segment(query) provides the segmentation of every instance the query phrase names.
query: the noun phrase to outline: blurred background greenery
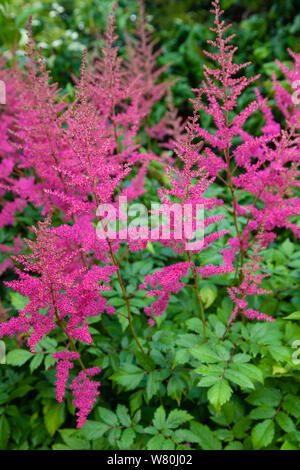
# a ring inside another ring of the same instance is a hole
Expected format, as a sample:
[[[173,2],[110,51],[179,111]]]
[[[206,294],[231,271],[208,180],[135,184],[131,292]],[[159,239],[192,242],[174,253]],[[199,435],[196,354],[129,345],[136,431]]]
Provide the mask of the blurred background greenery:
[[[24,60],[24,47],[26,43],[26,27],[29,16],[33,15],[33,31],[37,43],[43,50],[54,79],[64,89],[70,89],[72,73],[78,75],[82,50],[87,47],[91,53],[101,39],[106,17],[113,3],[111,0],[62,0],[55,2],[48,0],[0,0],[0,47],[7,57],[11,57],[9,50],[15,47],[20,60]],[[225,19],[233,23],[233,31],[237,34],[239,50],[237,60],[241,62],[250,60],[254,64],[248,69],[248,73],[262,73],[262,83],[270,92],[271,86],[270,79],[275,57],[284,62],[290,60],[286,51],[288,47],[296,51],[299,47],[300,17],[299,3],[295,0],[222,0],[222,6],[225,11]],[[211,25],[210,0],[153,0],[145,2],[149,20],[153,26],[154,35],[159,37],[163,50],[159,60],[161,64],[173,62],[167,74],[181,77],[174,90],[176,101],[184,115],[188,96],[190,96],[190,88],[198,85],[202,78],[202,66],[206,59],[202,52],[210,33],[208,26]],[[117,17],[118,24],[119,42],[122,51],[125,32],[134,28],[137,12],[138,0],[119,0],[119,7]]]

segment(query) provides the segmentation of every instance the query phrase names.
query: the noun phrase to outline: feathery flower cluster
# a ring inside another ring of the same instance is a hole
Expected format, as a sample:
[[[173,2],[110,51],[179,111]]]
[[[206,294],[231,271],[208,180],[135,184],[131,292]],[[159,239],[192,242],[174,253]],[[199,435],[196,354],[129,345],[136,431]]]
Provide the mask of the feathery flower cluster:
[[[73,404],[78,410],[76,413],[78,418],[77,419],[77,427],[80,428],[84,425],[96,399],[97,396],[100,395],[98,388],[100,386],[100,382],[90,380],[90,376],[94,376],[101,372],[98,367],[93,367],[79,372],[78,376],[73,380],[70,386],[74,396]]]
[[[58,360],[56,367],[57,368],[56,379],[56,398],[58,402],[62,402],[65,394],[66,385],[69,377],[69,370],[75,366],[70,360],[78,360],[80,356],[79,357],[79,353],[70,351],[62,351],[58,352],[52,353],[52,357]]]
[[[158,297],[158,300],[151,305],[151,307],[146,307],[145,310],[146,315],[150,317],[162,315],[166,309],[171,293],[177,293],[185,285],[179,280],[184,276],[186,276],[189,268],[189,262],[183,262],[175,265],[168,266],[163,268],[159,271],[157,271],[152,275],[147,275],[145,278],[144,283],[140,285],[140,289],[146,289],[148,285],[150,287],[161,287],[157,289],[151,289],[146,292],[146,296]],[[154,320],[151,317],[148,322],[151,327],[155,324]]]

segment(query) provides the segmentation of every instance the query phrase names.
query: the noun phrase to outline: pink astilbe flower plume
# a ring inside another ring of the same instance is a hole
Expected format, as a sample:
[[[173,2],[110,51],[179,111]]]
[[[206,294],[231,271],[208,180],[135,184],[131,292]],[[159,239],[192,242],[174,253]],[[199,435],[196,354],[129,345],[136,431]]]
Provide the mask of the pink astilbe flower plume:
[[[300,110],[300,60],[300,53],[296,53],[288,49],[289,54],[293,60],[292,69],[286,66],[276,59],[277,64],[287,80],[290,87],[290,92],[283,87],[276,78],[275,72],[273,72],[272,77],[275,94],[276,104],[282,113],[285,119],[290,126],[296,126],[299,130]]]
[[[51,215],[49,214],[44,222],[39,222],[38,228],[32,227],[32,231],[36,236],[36,241],[25,240],[31,251],[29,255],[13,256],[14,260],[23,266],[24,272],[15,267],[15,272],[19,275],[19,279],[5,284],[29,298],[29,302],[19,313],[19,317],[12,317],[9,321],[0,323],[0,336],[24,333],[28,336],[28,345],[34,354],[37,345],[43,337],[58,327],[62,329],[72,347],[76,341],[91,343],[92,341],[88,328],[87,317],[98,315],[106,309],[106,301],[100,293],[111,288],[109,284],[111,275],[116,271],[116,267],[108,265],[104,267],[92,266],[91,269],[83,268],[81,264],[75,262],[79,255],[79,249],[70,250],[62,241],[62,234],[61,227],[57,229],[50,227]],[[59,402],[63,399],[65,387],[68,377],[69,369],[74,368],[70,360],[78,360],[82,363],[78,352],[63,351],[63,352],[54,353],[53,357],[59,359],[57,366],[57,398]],[[81,402],[81,387],[74,382],[73,387],[77,390],[76,395],[79,408],[84,408],[83,415],[94,400],[88,402],[88,397],[83,391],[85,406]],[[91,386],[91,392],[93,396],[99,393],[92,393],[93,386],[86,375],[84,384]]]
[[[238,65],[234,63],[234,55],[237,48],[230,44],[235,35],[225,36],[229,26],[221,19],[222,11],[218,0],[212,2],[215,19],[212,30],[217,38],[207,42],[218,51],[214,52],[203,51],[215,64],[214,68],[204,66],[204,78],[201,88],[194,90],[197,97],[193,100],[194,114],[192,125],[194,138],[203,139],[205,143],[199,160],[210,176],[220,181],[231,192],[230,208],[225,201],[224,207],[232,214],[236,235],[228,241],[229,247],[224,252],[230,266],[237,254],[242,265],[256,234],[263,225],[262,246],[267,247],[276,237],[275,229],[283,227],[290,229],[299,237],[299,229],[288,219],[300,213],[300,199],[293,196],[293,191],[299,184],[296,162],[299,162],[299,141],[293,121],[289,116],[289,127],[283,131],[275,120],[266,101],[256,89],[256,98],[241,112],[238,108],[238,99],[245,88],[258,78],[258,76],[248,78],[241,73],[249,63]],[[255,111],[262,111],[265,121],[261,136],[253,137],[242,128],[247,120]],[[201,128],[197,121],[203,112],[211,116],[215,129],[214,133]],[[243,206],[239,203],[243,194],[252,195],[252,203]],[[293,80],[297,77],[297,64],[294,71],[289,71],[282,67],[280,68]],[[235,144],[237,135],[243,141],[239,144]],[[223,268],[215,269],[216,273],[223,272]],[[205,266],[202,273],[207,274]],[[293,56],[297,63],[297,55]]]
[[[163,81],[158,80],[162,74],[168,68],[168,64],[157,68],[157,59],[160,55],[163,49],[155,47],[158,41],[152,38],[151,27],[146,19],[144,0],[139,0],[139,9],[137,17],[136,28],[132,37],[127,36],[127,67],[128,79],[134,82],[139,90],[138,99],[139,97],[138,108],[144,118],[149,114],[154,103],[160,101],[170,88],[173,82]]]
[[[101,370],[97,367],[93,367],[80,372],[76,378],[72,382],[70,386],[74,396],[73,405],[79,410],[76,412],[77,418],[77,428],[82,428],[86,421],[87,417],[91,410],[95,401],[96,401],[96,397],[100,395],[98,389],[100,385],[100,382],[90,380],[90,376],[97,375]]]
[[[56,398],[58,402],[62,402],[65,394],[66,385],[69,377],[69,370],[73,368],[74,364],[70,360],[78,360],[80,356],[79,357],[79,353],[70,351],[61,351],[52,354],[52,357],[58,360],[56,367],[57,368],[56,379]]]
[[[242,281],[238,287],[234,286],[228,289],[229,296],[235,305],[228,324],[229,327],[235,321],[238,314],[242,314],[249,319],[263,321],[274,322],[275,320],[270,316],[248,307],[248,302],[246,298],[250,296],[269,294],[273,292],[259,287],[262,283],[263,279],[269,276],[269,274],[259,272],[263,258],[257,254],[262,248],[264,241],[264,232],[262,227],[256,237],[254,246],[253,255],[249,255],[249,261],[243,265],[241,269],[242,275]]]
[[[20,168],[34,168],[37,176],[40,181],[33,188],[28,188],[28,198],[35,204],[45,204],[44,213],[51,208],[43,190],[50,188],[68,193],[61,170],[69,168],[72,164],[63,137],[63,112],[66,106],[60,94],[57,84],[50,84],[50,75],[46,68],[45,62],[41,55],[37,53],[31,29],[31,18],[28,27],[28,45],[26,67],[22,89],[19,96],[20,109],[18,114],[17,129],[14,134],[16,143],[21,154],[21,161]],[[63,210],[64,204],[60,205],[60,201],[56,201],[57,205]],[[29,196],[30,190],[35,196],[32,200]]]
[[[177,293],[185,285],[180,281],[183,276],[186,276],[189,268],[189,262],[182,262],[175,265],[165,267],[151,275],[146,276],[143,283],[139,288],[146,288],[148,287],[157,288],[146,291],[146,296],[151,296],[158,297],[158,300],[151,305],[151,307],[145,307],[145,314],[150,317],[149,322],[150,326],[154,325],[153,317],[159,316],[163,314],[168,304],[171,293]]]
[[[141,287],[160,287],[155,290],[150,290],[145,294],[158,296],[158,300],[149,307],[144,308],[147,316],[155,316],[162,315],[167,307],[171,292],[177,293],[184,285],[180,280],[182,276],[186,276],[190,268],[194,281],[194,287],[201,306],[203,326],[205,332],[205,321],[202,304],[198,289],[198,273],[205,277],[234,271],[232,263],[222,266],[215,266],[209,265],[200,269],[192,259],[193,254],[205,250],[215,241],[230,233],[228,230],[216,231],[199,239],[196,235],[197,231],[205,228],[214,223],[219,222],[223,219],[223,215],[210,216],[199,221],[199,209],[211,210],[223,204],[221,199],[205,197],[205,193],[214,180],[214,176],[210,176],[208,172],[203,166],[203,159],[200,153],[204,143],[195,143],[194,141],[197,130],[197,108],[192,117],[188,119],[185,131],[176,141],[174,147],[176,153],[183,165],[182,171],[167,165],[166,172],[170,182],[171,189],[163,187],[157,190],[163,205],[160,212],[171,214],[170,209],[175,208],[168,222],[168,232],[169,236],[167,240],[162,239],[161,243],[167,246],[172,246],[176,253],[187,253],[188,262],[174,264],[156,272],[151,276],[146,276],[144,283]],[[189,233],[187,234],[185,229],[186,225],[182,223],[183,217],[186,222],[189,218]],[[164,231],[164,223],[158,230]],[[153,326],[154,320],[150,319],[149,324]],[[153,232],[149,238],[155,240]],[[196,236],[196,241],[192,241]]]

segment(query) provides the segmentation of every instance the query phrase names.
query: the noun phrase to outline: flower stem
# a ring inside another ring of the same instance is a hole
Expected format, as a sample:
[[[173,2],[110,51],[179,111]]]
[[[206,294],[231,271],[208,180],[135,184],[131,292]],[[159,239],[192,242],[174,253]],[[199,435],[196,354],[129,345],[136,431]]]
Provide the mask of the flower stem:
[[[51,289],[51,293],[54,310],[55,313],[56,323],[62,330],[68,339],[70,344],[71,344],[73,351],[79,354],[78,350],[73,340],[66,330],[60,318],[59,317],[58,310],[56,304],[54,293],[52,287]],[[77,359],[82,369],[82,370],[86,371],[86,368],[83,362],[80,357]]]
[[[194,279],[194,285],[190,287],[193,287],[196,293],[196,294],[200,308],[201,313],[202,325],[203,323],[204,342],[208,341],[207,340],[206,327],[205,315],[203,303],[198,287],[198,276],[194,268],[194,266],[192,266],[191,255],[189,251],[187,251],[187,255],[190,263],[191,263],[191,268]]]
[[[129,326],[131,330],[133,336],[138,346],[142,353],[144,353],[144,351],[135,332],[132,320],[131,310],[129,298],[126,291],[120,272],[119,267],[119,263],[116,258],[113,252],[111,242],[108,238],[107,241],[108,242],[110,255],[112,259],[114,265],[118,268],[117,270],[117,274],[119,282],[124,298],[127,307],[128,317]]]

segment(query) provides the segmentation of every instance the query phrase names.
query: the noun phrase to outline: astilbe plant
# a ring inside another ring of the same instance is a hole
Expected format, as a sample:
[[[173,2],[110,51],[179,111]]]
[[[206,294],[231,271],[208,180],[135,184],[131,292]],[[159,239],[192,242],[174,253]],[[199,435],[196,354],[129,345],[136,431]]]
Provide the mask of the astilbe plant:
[[[53,356],[58,360],[57,391],[59,402],[62,398],[69,370],[72,366],[69,359],[78,359],[82,368],[81,375],[73,381],[71,387],[75,396],[74,404],[79,408],[78,426],[82,426],[95,397],[98,393],[89,377],[97,372],[97,368],[85,369],[75,345],[76,341],[91,343],[87,320],[89,315],[95,316],[105,310],[106,301],[99,292],[108,289],[108,285],[98,286],[102,273],[104,282],[109,282],[110,275],[117,272],[122,290],[128,305],[128,320],[138,343],[132,325],[129,302],[114,253],[118,250],[119,243],[113,244],[109,239],[99,240],[93,227],[93,221],[99,203],[116,203],[117,189],[130,200],[143,192],[144,180],[150,158],[159,159],[154,154],[148,155],[137,152],[139,146],[134,142],[140,121],[146,116],[145,105],[138,102],[140,96],[127,69],[123,68],[115,46],[114,24],[115,20],[113,13],[109,20],[104,45],[101,50],[100,72],[88,73],[84,54],[81,71],[81,77],[77,85],[75,101],[67,108],[55,85],[49,85],[49,76],[42,56],[37,56],[29,22],[28,60],[18,96],[18,114],[14,116],[16,130],[13,135],[15,144],[20,152],[18,167],[25,169],[34,168],[36,180],[31,176],[27,179],[27,194],[24,190],[22,203],[28,200],[38,206],[43,205],[43,212],[48,214],[55,209],[60,210],[66,223],[51,229],[49,214],[37,230],[32,228],[37,238],[36,242],[26,240],[33,255],[14,257],[15,262],[24,264],[24,272],[16,268],[20,280],[7,285],[29,297],[30,301],[18,317],[1,324],[1,335],[25,334],[29,336],[28,345],[33,353],[37,343],[48,333],[57,327],[63,330],[74,352],[63,351]],[[140,164],[142,158],[142,165],[131,187],[123,189],[123,181],[136,163]],[[114,313],[114,307],[106,306],[107,313]],[[16,192],[18,180],[9,189]],[[104,268],[93,263],[100,261],[104,262]]]
[[[3,225],[12,224],[15,211],[28,204],[41,207],[45,220],[32,229],[35,240],[25,240],[31,254],[17,255],[21,249],[20,237],[15,238],[14,247],[0,246],[1,251],[15,254],[1,270],[16,263],[15,271],[19,278],[5,284],[30,299],[28,304],[14,317],[0,324],[0,336],[24,335],[30,349],[35,354],[37,344],[48,334],[61,331],[64,346],[53,354],[57,368],[56,385],[58,402],[63,400],[71,369],[77,361],[82,369],[70,384],[77,410],[77,425],[82,428],[99,392],[100,383],[92,378],[101,372],[98,367],[85,368],[78,344],[92,344],[93,340],[89,329],[89,319],[103,314],[120,315],[126,319],[140,353],[146,352],[147,338],[138,338],[132,313],[132,299],[136,292],[130,292],[122,274],[122,262],[126,254],[144,250],[156,242],[170,248],[178,261],[146,275],[139,289],[155,300],[144,309],[147,329],[155,328],[155,319],[165,313],[171,296],[185,288],[194,289],[199,306],[203,329],[203,341],[207,340],[205,311],[199,287],[204,278],[233,272],[228,294],[234,305],[224,337],[239,314],[248,319],[275,321],[271,317],[249,306],[248,297],[269,293],[261,285],[266,274],[261,253],[275,238],[279,228],[288,228],[299,237],[299,228],[289,219],[299,213],[300,203],[293,191],[297,185],[299,154],[299,109],[294,104],[291,95],[274,80],[276,103],[285,120],[284,129],[276,121],[266,100],[257,89],[252,102],[243,110],[239,111],[238,100],[246,87],[259,77],[246,78],[242,73],[248,64],[237,65],[234,61],[235,48],[231,44],[233,36],[227,36],[219,1],[213,3],[215,40],[208,42],[217,52],[204,52],[214,63],[214,68],[204,67],[204,79],[201,87],[195,90],[192,116],[183,124],[169,98],[169,109],[161,122],[151,128],[149,117],[154,104],[170,93],[170,83],[157,83],[165,68],[156,68],[157,51],[148,31],[142,2],[140,9],[140,19],[133,39],[127,39],[128,63],[120,58],[115,30],[115,5],[111,14],[98,59],[89,67],[87,51],[83,55],[80,77],[76,82],[74,101],[61,96],[58,86],[52,84],[43,58],[37,54],[30,26],[26,68],[15,74],[1,70],[9,83],[16,83],[7,91],[11,109],[4,112],[0,130],[4,139],[0,196],[11,190],[15,201],[5,200],[0,216]],[[173,213],[168,223],[162,222],[154,229],[143,227],[129,229],[129,238],[124,240],[122,228],[114,239],[102,224],[104,216],[97,211],[100,204],[112,204],[120,223],[126,215],[118,209],[123,196],[130,202],[145,194],[147,170],[154,159],[165,166],[165,176],[170,184],[158,188],[157,195],[162,204],[162,214]],[[219,265],[207,264],[201,260],[205,250],[224,236],[228,246],[222,250],[223,263]],[[107,303],[105,294],[117,280],[127,313],[120,312]],[[253,112],[261,112],[266,123],[254,137],[244,130],[244,125]],[[214,228],[199,241],[196,234],[223,221],[225,211],[233,220],[235,233]],[[292,53],[295,62],[293,71],[279,65],[292,85],[299,77],[299,56]],[[155,139],[175,154],[166,160],[151,149],[151,139]],[[215,128],[215,133],[201,127],[201,113],[208,113]],[[224,198],[209,196],[209,189],[221,181],[225,194]],[[212,213],[201,221],[196,216],[199,207]],[[183,218],[190,221],[190,230],[187,234],[180,224]],[[149,135],[147,152],[142,147],[144,129]],[[104,236],[99,237],[94,227],[98,224]],[[51,226],[51,217],[61,223]],[[170,237],[162,236],[167,228]]]
[[[173,82],[159,81],[159,79],[163,73],[168,67],[168,65],[157,67],[157,59],[163,50],[160,47],[155,49],[158,39],[152,39],[149,23],[146,21],[145,8],[143,1],[139,1],[139,12],[137,20],[137,25],[133,35],[128,37],[127,40],[128,74],[133,84],[138,87],[138,108],[146,119],[147,125],[146,130],[150,131],[148,119],[149,115],[154,104],[162,99],[170,88]]]
[[[266,248],[276,237],[274,230],[278,227],[290,228],[295,234],[299,234],[299,228],[287,219],[300,213],[299,198],[292,197],[294,189],[299,185],[296,164],[299,160],[299,139],[296,134],[297,124],[292,124],[292,131],[281,130],[280,125],[275,122],[271,111],[257,89],[256,98],[243,111],[239,112],[237,100],[245,88],[259,77],[247,78],[240,73],[249,63],[236,65],[233,60],[236,49],[230,43],[234,36],[225,36],[230,25],[225,25],[221,18],[222,12],[218,1],[213,3],[215,19],[213,31],[216,35],[216,41],[207,42],[217,49],[217,53],[203,52],[217,64],[215,68],[204,67],[204,80],[201,88],[194,90],[197,97],[193,100],[194,114],[186,128],[186,135],[177,142],[177,152],[179,157],[184,160],[184,170],[176,170],[177,176],[172,185],[172,190],[165,190],[165,194],[171,194],[186,202],[196,201],[187,196],[189,191],[198,196],[197,202],[204,203],[206,210],[213,201],[207,201],[199,195],[208,188],[200,189],[205,180],[205,175],[193,189],[189,188],[192,179],[201,174],[191,170],[194,164],[199,166],[213,182],[217,177],[230,192],[231,198],[231,207],[225,207],[233,218],[237,236],[228,240],[229,248],[223,250],[224,266],[208,266],[192,268],[197,289],[197,272],[204,277],[234,271],[233,263],[238,255],[240,287],[231,287],[228,292],[236,305],[232,313],[229,325],[234,321],[238,313],[242,313],[248,318],[262,320],[270,320],[266,314],[247,308],[246,296],[261,293],[269,293],[265,290],[254,288],[255,283],[254,270],[262,269],[256,249],[254,258],[250,255],[250,272],[245,259],[252,246],[259,241],[259,249]],[[265,123],[260,137],[252,137],[242,127],[251,114],[259,109],[263,112]],[[199,111],[203,111],[212,117],[216,130],[213,135],[198,125]],[[253,196],[253,203],[242,206],[239,202],[245,192]],[[225,234],[225,230],[204,238],[204,247],[210,242]],[[163,310],[156,307],[155,312],[161,314],[166,307],[166,289],[161,290]],[[177,279],[178,275],[174,270],[172,287],[178,292]],[[236,146],[234,139],[237,135],[243,141]],[[257,274],[257,283],[262,281],[264,274]],[[200,144],[193,144],[196,138],[205,139]],[[241,227],[241,216],[246,217],[246,223]],[[210,219],[210,223],[223,218],[219,216]],[[148,282],[153,285],[154,278],[147,277]],[[241,299],[237,299],[233,292],[241,294]],[[205,326],[202,303],[200,299],[203,321]],[[295,75],[290,71],[289,76],[295,79]],[[187,252],[190,262],[192,256]],[[170,274],[174,267],[170,266]],[[260,208],[255,207],[260,202]],[[204,147],[201,154],[200,147]]]
[[[203,229],[213,223],[218,222],[223,219],[223,215],[212,216],[201,221],[198,220],[199,215],[197,210],[198,206],[206,210],[222,205],[223,201],[216,198],[207,198],[204,193],[215,178],[208,175],[203,168],[201,162],[200,148],[202,144],[194,143],[197,116],[196,111],[186,126],[186,131],[176,142],[175,150],[184,167],[180,169],[169,166],[165,169],[170,180],[171,188],[162,188],[157,191],[163,204],[162,213],[176,207],[172,218],[168,223],[171,229],[169,241],[161,239],[161,243],[172,247],[176,253],[183,253],[187,256],[188,262],[180,263],[166,267],[150,276],[146,276],[145,284],[140,287],[161,285],[161,290],[150,290],[147,295],[159,296],[158,301],[150,307],[145,308],[146,315],[162,315],[166,309],[171,292],[176,292],[185,285],[179,281],[182,276],[186,276],[189,268],[193,277],[194,284],[192,286],[195,290],[201,311],[204,334],[206,340],[206,332],[203,305],[198,289],[198,273],[204,277],[229,272],[233,270],[232,264],[220,266],[208,265],[202,268],[195,265],[192,259],[193,251],[200,253],[212,243],[227,234],[229,230],[216,231],[204,237],[200,244],[198,238],[193,242],[198,230]],[[185,233],[184,227],[181,223],[182,219],[189,220],[190,233]],[[164,225],[159,229],[164,231]],[[153,325],[153,318],[149,323]],[[180,226],[179,232],[176,226]],[[156,240],[152,234],[152,240]]]
[[[287,219],[300,213],[299,198],[293,196],[293,190],[299,184],[297,180],[299,174],[295,165],[299,160],[299,138],[295,134],[296,125],[292,125],[292,130],[281,130],[279,124],[275,122],[270,110],[258,91],[257,96],[246,108],[239,112],[238,99],[246,87],[256,80],[258,76],[248,78],[241,73],[250,63],[234,64],[234,54],[237,48],[230,44],[235,35],[226,36],[226,32],[230,26],[225,24],[221,18],[222,12],[218,1],[212,3],[215,18],[212,30],[217,38],[207,42],[216,49],[215,53],[203,51],[215,64],[214,68],[204,67],[204,79],[201,88],[195,90],[196,96],[193,102],[196,117],[203,112],[212,117],[216,133],[211,133],[201,127],[195,118],[193,125],[194,138],[204,139],[201,164],[208,174],[220,180],[230,193],[231,207],[227,207],[227,211],[232,215],[236,232],[234,237],[228,240],[229,248],[224,251],[228,264],[232,264],[237,255],[240,268],[240,281],[243,282],[245,268],[243,268],[245,259],[259,232],[261,247],[265,247],[276,238],[275,228],[287,227],[299,234],[298,227]],[[257,137],[249,135],[243,128],[247,119],[260,108],[266,121],[262,130],[262,135]],[[252,196],[252,203],[242,205],[240,202],[245,194]],[[260,313],[252,313],[252,317],[264,318]],[[242,217],[246,219],[246,223],[242,223]],[[237,313],[234,309],[233,315],[234,319]],[[239,312],[243,312],[244,308],[239,308]],[[237,138],[241,142],[236,144]]]

